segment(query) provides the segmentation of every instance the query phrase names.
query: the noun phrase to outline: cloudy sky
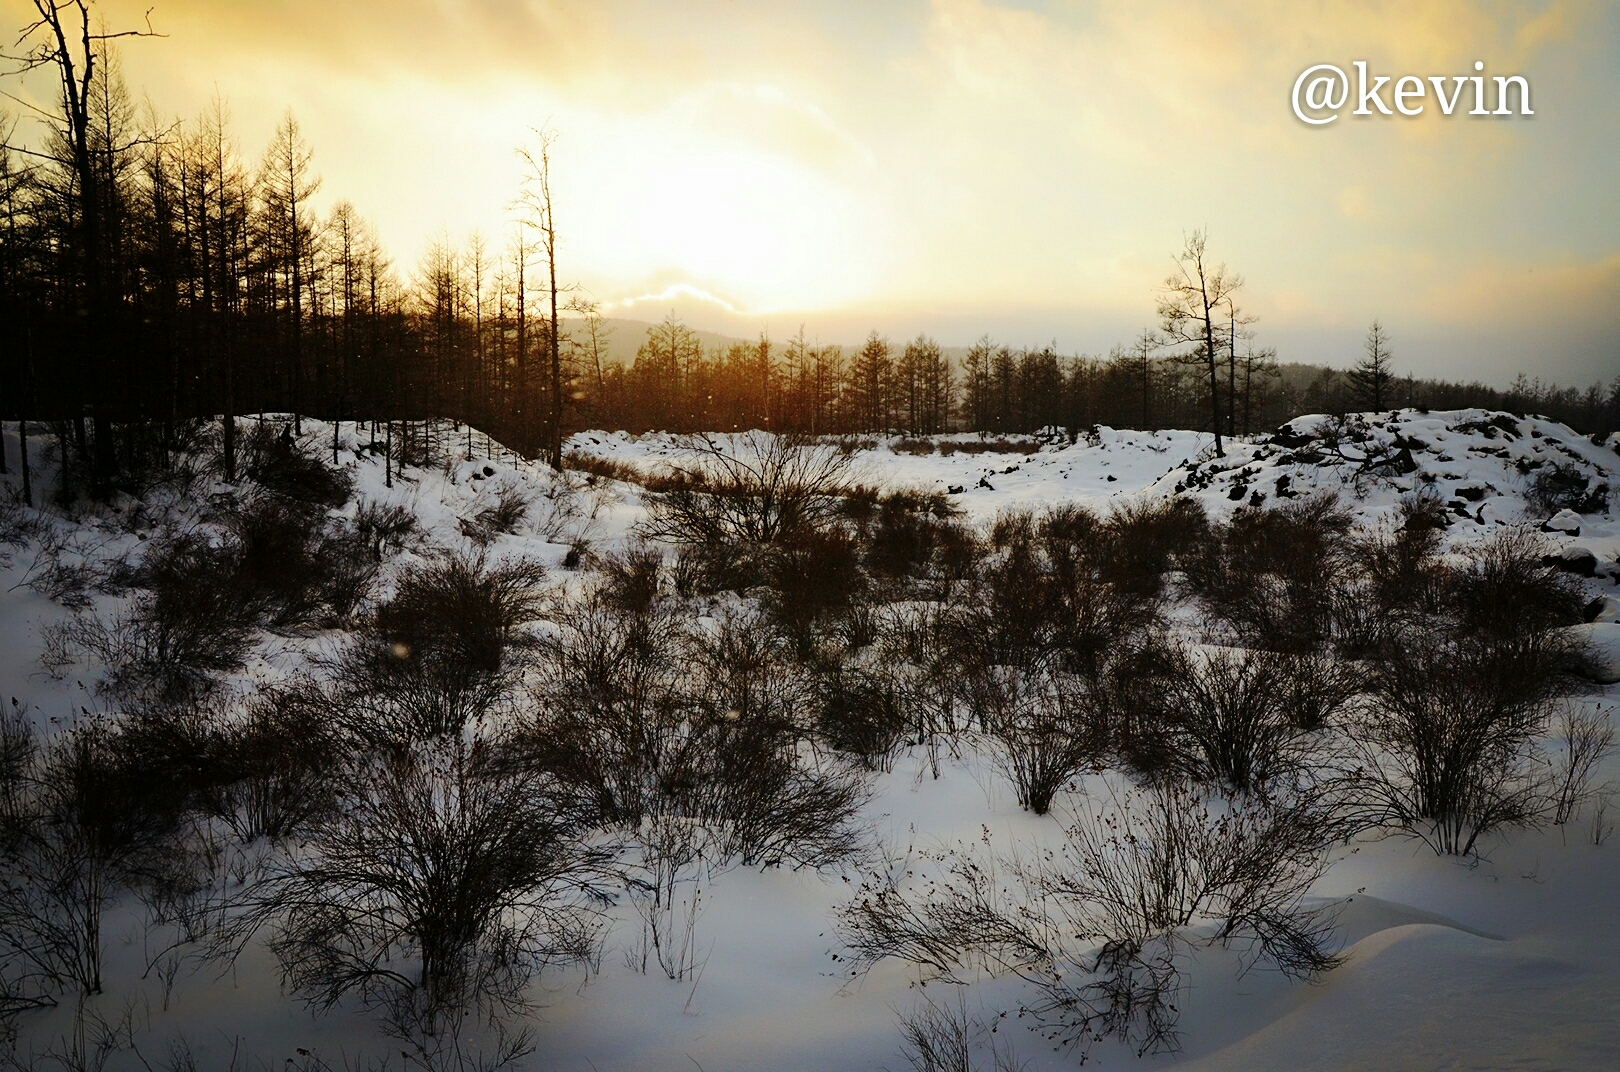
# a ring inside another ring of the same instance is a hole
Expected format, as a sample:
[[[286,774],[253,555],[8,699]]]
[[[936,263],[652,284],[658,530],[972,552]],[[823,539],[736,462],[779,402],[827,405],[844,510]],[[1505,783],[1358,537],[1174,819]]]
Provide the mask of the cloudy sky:
[[[547,3],[536,0],[103,0],[110,25],[137,23],[146,7],[165,38],[124,44],[126,78],[164,114],[194,117],[217,91],[229,103],[242,152],[256,158],[286,108],[295,110],[324,181],[323,199],[348,198],[370,217],[405,275],[433,236],[504,238],[520,170],[513,148],[540,125],[553,128],[561,274],[621,315],[655,320],[674,307],[695,327],[850,341],[874,327],[899,338],[927,330],[949,345],[989,332],[1000,341],[1099,353],[1153,321],[1154,294],[1187,230],[1207,227],[1212,251],[1247,279],[1244,302],[1282,358],[1348,365],[1375,315],[1390,328],[1401,370],[1504,383],[1517,371],[1579,383],[1620,374],[1620,4],[1526,0],[994,3],[983,0],[805,3],[731,2]],[[1430,92],[1420,117],[1349,117],[1315,128],[1293,117],[1289,90],[1305,67],[1361,59],[1375,75],[1472,76],[1519,74],[1530,82],[1534,117],[1441,117]],[[21,26],[28,4],[0,0],[0,10]]]

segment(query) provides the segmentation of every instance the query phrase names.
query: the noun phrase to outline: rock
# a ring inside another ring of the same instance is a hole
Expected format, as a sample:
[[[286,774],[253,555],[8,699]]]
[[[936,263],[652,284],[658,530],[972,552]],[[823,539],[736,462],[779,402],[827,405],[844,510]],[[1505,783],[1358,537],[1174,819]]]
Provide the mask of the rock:
[[[1560,557],[1559,567],[1567,572],[1574,573],[1587,578],[1595,577],[1597,572],[1597,559],[1594,553],[1586,548],[1576,547],[1565,548]]]
[[[1595,598],[1585,607],[1584,618],[1586,622],[1611,623],[1620,621],[1620,601],[1612,596],[1605,595]]]
[[[1574,510],[1564,509],[1556,513],[1543,524],[1542,531],[1549,532],[1559,532],[1572,536],[1578,536],[1580,532],[1582,519]]]

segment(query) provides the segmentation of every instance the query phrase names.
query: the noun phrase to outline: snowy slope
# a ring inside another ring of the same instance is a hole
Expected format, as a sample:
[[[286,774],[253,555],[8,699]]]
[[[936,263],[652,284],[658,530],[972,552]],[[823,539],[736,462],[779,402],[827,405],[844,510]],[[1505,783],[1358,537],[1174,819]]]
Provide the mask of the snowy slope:
[[[1614,840],[1595,847],[1585,829],[1530,831],[1497,841],[1475,865],[1436,858],[1427,848],[1393,838],[1343,851],[1315,892],[1340,906],[1339,933],[1351,956],[1319,985],[1295,984],[1264,970],[1240,976],[1238,955],[1210,952],[1193,969],[1181,1000],[1184,1052],[1140,1059],[1119,1044],[1098,1045],[1089,1062],[1108,1068],[1184,1065],[1195,1069],[1620,1068],[1620,860]],[[856,448],[857,479],[888,486],[948,490],[968,521],[985,524],[1002,511],[1075,500],[1104,510],[1114,501],[1194,495],[1217,517],[1244,503],[1333,490],[1365,526],[1385,523],[1403,494],[1431,485],[1455,517],[1447,536],[1457,547],[1507,524],[1544,521],[1527,501],[1537,472],[1555,461],[1610,492],[1591,512],[1553,519],[1555,546],[1593,555],[1592,594],[1613,593],[1620,545],[1620,457],[1555,423],[1476,411],[1403,413],[1370,416],[1347,430],[1322,417],[1299,418],[1278,433],[1230,443],[1218,460],[1207,433],[1101,430],[1072,444],[1058,438],[1026,453],[895,453],[893,438]],[[571,969],[546,979],[530,1068],[578,1071],[697,1069],[712,1071],[906,1068],[894,1017],[919,1000],[911,972],[884,964],[859,981],[845,977],[830,919],[859,879],[850,874],[738,869],[700,879],[705,903],[696,928],[705,967],[695,984],[632,971],[623,957],[637,926],[622,904],[597,973]],[[306,1067],[300,1047],[339,1068],[397,1059],[366,1015],[344,1006],[316,1018],[280,990],[275,966],[257,949],[228,974],[183,973],[167,999],[144,969],[135,905],[108,922],[108,991],[95,1008],[113,1019],[130,1003],[139,1056],[121,1050],[109,1068],[161,1067],[169,1040],[185,1036],[201,1067],[229,1067],[233,1052],[253,1057],[241,1067]],[[381,462],[352,425],[340,426],[340,460],[356,479],[356,501],[402,506],[420,520],[423,541],[389,565],[398,571],[431,546],[466,546],[462,525],[514,487],[536,502],[516,533],[495,537],[488,554],[540,559],[562,590],[580,583],[579,574],[559,567],[573,546],[607,550],[629,541],[645,507],[636,485],[551,472],[474,436],[472,454],[441,468],[411,468],[387,488]],[[988,757],[969,752],[945,759],[937,779],[920,751],[901,755],[892,772],[877,776],[865,819],[889,851],[954,842],[1035,848],[1057,838],[1057,820],[1026,815]],[[23,583],[40,567],[37,542],[0,550],[0,699],[15,695],[43,725],[95,706],[96,666],[79,664],[55,680],[40,668],[43,627],[70,613]],[[45,523],[93,556],[138,555],[160,515],[169,522],[207,526],[207,498],[227,489],[211,477],[184,500],[45,517]],[[678,436],[591,432],[572,436],[567,448],[650,471],[684,456]],[[294,672],[332,636],[269,637],[237,685],[243,689]],[[1012,1018],[1001,1029],[1033,1072],[1077,1064]],[[968,1010],[987,1019],[1019,1002],[1016,982],[999,978],[967,987]],[[57,1046],[72,1028],[67,1007],[25,1022],[24,1054]],[[1577,702],[1614,707],[1620,686],[1608,685]],[[332,426],[306,420],[307,440],[330,447]],[[1620,781],[1620,761],[1611,758],[1596,778]],[[8,457],[16,458],[15,426],[6,427]]]

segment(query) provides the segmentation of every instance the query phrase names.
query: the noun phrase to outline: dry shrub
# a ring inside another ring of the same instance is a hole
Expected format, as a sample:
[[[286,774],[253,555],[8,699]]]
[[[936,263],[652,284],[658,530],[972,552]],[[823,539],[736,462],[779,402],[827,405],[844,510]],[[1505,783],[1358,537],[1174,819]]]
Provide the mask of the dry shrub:
[[[300,834],[333,807],[336,790],[335,777],[348,744],[332,723],[330,698],[310,682],[263,690],[249,701],[240,719],[218,730],[210,744],[210,760],[220,785],[214,807],[245,842],[261,837],[280,842]]]
[[[379,607],[372,623],[352,639],[334,666],[341,707],[349,726],[361,737],[397,740],[461,732],[463,726],[501,704],[520,675],[534,642],[524,627],[537,617],[544,567],[530,560],[517,560],[492,566],[480,555],[449,554],[403,574],[393,598]]]
[[[248,427],[239,444],[241,470],[255,483],[265,490],[287,501],[321,507],[336,507],[346,502],[352,492],[352,481],[346,473],[327,467],[318,450],[299,443],[293,435],[291,425],[260,422]]]
[[[321,509],[261,494],[227,510],[217,538],[198,532],[172,532],[149,541],[138,564],[119,569],[118,584],[135,589],[132,600],[108,620],[82,616],[57,636],[58,661],[69,658],[72,649],[89,652],[110,667],[106,686],[115,696],[170,702],[200,695],[214,686],[214,675],[239,670],[259,630],[331,625],[347,620],[374,585],[375,565],[354,530],[329,527]]]
[[[1496,829],[1528,824],[1539,814],[1545,788],[1531,762],[1532,741],[1546,721],[1552,703],[1566,687],[1561,672],[1570,655],[1555,634],[1541,633],[1513,638],[1450,639],[1439,636],[1416,637],[1381,660],[1372,693],[1353,730],[1360,772],[1357,791],[1372,821],[1391,822],[1443,854],[1468,855],[1476,851],[1480,837]]]
[[[1098,763],[1107,748],[1108,735],[1094,696],[1083,679],[1047,665],[1028,670],[1011,667],[990,667],[972,677],[967,685],[970,711],[995,743],[997,762],[1013,784],[1019,806],[1040,816],[1048,812],[1057,793],[1086,767]]]
[[[1300,770],[1309,760],[1309,734],[1329,721],[1347,702],[1354,688],[1332,660],[1317,655],[1293,656],[1276,653],[1227,649],[1196,651],[1176,647],[1162,669],[1169,742],[1177,767],[1188,776],[1239,792],[1259,790]]]
[[[496,488],[493,501],[483,506],[469,518],[460,519],[459,527],[462,534],[479,546],[486,546],[499,536],[515,533],[526,518],[533,503],[521,487],[510,484]]]
[[[1277,651],[1301,653],[1316,650],[1331,636],[1333,593],[1349,562],[1351,516],[1332,495],[1321,495],[1270,508],[1239,508],[1226,525],[1212,532],[1201,552],[1189,557],[1186,569],[1189,586],[1208,612],[1247,645]]]
[[[683,630],[665,605],[630,607],[599,589],[558,618],[558,633],[545,645],[539,716],[525,738],[527,760],[549,771],[591,805],[599,823],[633,833],[670,818],[703,830],[702,849],[714,859],[735,858],[747,864],[824,865],[846,856],[858,843],[853,821],[864,792],[864,784],[839,762],[816,757],[801,746],[805,731],[795,717],[806,699],[799,673],[773,633],[756,620],[725,617],[712,633]]]
[[[496,1021],[529,1010],[522,997],[531,980],[548,964],[588,959],[595,947],[603,897],[596,884],[607,861],[604,851],[587,846],[582,816],[551,777],[504,762],[495,743],[476,734],[450,735],[355,756],[342,773],[337,806],[324,813],[265,881],[234,937],[239,942],[264,926],[289,985],[317,1009],[328,1009],[349,995],[379,1012],[389,1033],[425,1049],[477,1016]]]
[[[856,758],[864,767],[874,770],[888,770],[911,724],[897,679],[884,668],[861,666],[836,657],[822,660],[812,666],[812,694],[818,735],[831,747]]]
[[[1263,960],[1292,976],[1311,976],[1332,967],[1330,921],[1302,900],[1323,871],[1332,830],[1310,800],[1251,795],[1229,805],[1161,782],[1134,799],[1117,800],[1101,815],[1082,814],[1065,823],[1063,846],[1033,859],[997,858],[963,849],[926,853],[870,877],[839,914],[839,930],[858,974],[885,957],[913,963],[931,977],[956,982],[978,969],[1017,974],[1041,995],[1029,1008],[1057,1044],[1085,1050],[1092,1042],[1111,1035],[1145,1052],[1173,1049],[1181,962],[1196,945],[1238,944],[1252,963]],[[1188,929],[1204,922],[1214,926],[1203,935]]]
[[[122,726],[102,719],[78,723],[40,743],[18,714],[4,723],[5,750],[10,760],[0,852],[6,880],[0,883],[0,1018],[28,1007],[52,1005],[63,991],[74,990],[81,999],[102,991],[103,914],[107,907],[128,890],[184,881],[176,871],[186,857],[173,849],[177,829],[195,798],[201,775],[194,760],[201,752],[196,723],[173,712],[141,718]]]
[[[1591,778],[1596,769],[1614,750],[1615,730],[1608,710],[1586,708],[1570,704],[1563,708],[1555,725],[1554,738],[1560,749],[1559,764],[1555,769],[1552,790],[1552,823],[1562,826],[1569,823],[1592,796]]]
[[[646,478],[641,471],[627,463],[581,452],[570,452],[564,455],[563,464],[565,469],[584,472],[593,477],[635,484],[643,484]]]
[[[986,1068],[994,1072],[1021,1072],[1022,1068],[1009,1041],[996,1033],[996,1027],[987,1028],[969,1016],[964,995],[959,988],[954,1006],[948,1000],[938,1001],[925,992],[913,1011],[899,1017],[904,1048],[903,1053],[915,1072],[975,1072]],[[988,1065],[980,1063],[979,1054],[988,1060]]]
[[[960,594],[952,609],[954,654],[963,666],[1012,666],[1028,668],[1055,656],[1065,670],[1095,678],[1107,650],[1131,643],[1158,624],[1160,609],[1156,596],[1108,580],[1103,526],[1094,516],[1079,508],[1061,507],[1043,516],[1020,511],[999,516],[990,533],[991,558],[980,567],[978,581]]]
[[[370,590],[375,577],[375,563],[366,553],[357,530],[328,529],[322,510],[293,504],[270,497],[254,497],[227,518],[226,545],[235,551],[234,572],[228,583],[270,628],[294,628],[314,624],[333,624],[347,618]]]
[[[409,547],[421,529],[415,514],[400,505],[386,505],[374,502],[363,502],[357,511],[355,523],[355,532],[361,543],[368,548],[374,561],[380,561]]]
[[[885,495],[862,530],[865,565],[874,573],[896,579],[919,574],[931,574],[942,577],[947,584],[963,575],[971,565],[971,557],[964,563],[962,551],[971,549],[973,535],[951,519],[958,513],[942,493],[902,492]]]
[[[837,625],[866,595],[865,578],[860,569],[859,549],[853,537],[838,528],[805,534],[774,547],[764,559],[763,580],[770,588],[764,599],[774,621],[794,640],[802,656],[810,655],[817,635]]]
[[[262,603],[234,586],[238,556],[234,546],[217,546],[197,534],[179,534],[151,542],[136,579],[142,590],[128,607],[109,622],[87,617],[77,620],[73,642],[109,666],[108,686],[114,695],[151,697],[174,702],[209,690],[213,675],[240,669],[262,620]]]
[[[1565,462],[1553,461],[1540,466],[1531,480],[1526,497],[1539,517],[1549,517],[1565,509],[1571,509],[1583,513],[1601,513],[1606,505],[1608,487],[1599,481],[1591,480],[1578,468]]]
[[[1450,572],[1445,599],[1459,635],[1482,635],[1503,639],[1521,638],[1546,629],[1581,623],[1586,598],[1579,580],[1543,562],[1547,549],[1546,540],[1526,527],[1503,530],[1469,548],[1467,564]]]
[[[849,484],[851,456],[800,436],[753,431],[726,438],[698,434],[684,441],[692,461],[680,471],[687,479],[652,500],[647,534],[676,542],[706,546],[774,543],[826,528],[837,513],[841,496]]]
[[[1206,537],[1208,522],[1201,503],[1194,498],[1174,498],[1157,503],[1139,502],[1116,506],[1106,522],[1107,553],[1102,565],[1104,578],[1127,591],[1146,596],[1158,596],[1166,573],[1182,564],[1186,557],[1198,548]]]
[[[993,439],[970,440],[954,444],[954,449],[963,453],[972,455],[984,453],[1004,454],[1008,453],[1031,454],[1038,452],[1041,444],[1034,440],[1011,440],[1005,437]]]

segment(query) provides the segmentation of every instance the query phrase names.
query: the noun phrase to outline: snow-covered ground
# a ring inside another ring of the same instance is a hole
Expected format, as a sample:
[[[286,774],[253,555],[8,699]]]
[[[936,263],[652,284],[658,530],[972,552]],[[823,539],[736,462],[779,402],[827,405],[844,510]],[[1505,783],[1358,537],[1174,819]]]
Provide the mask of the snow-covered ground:
[[[1309,984],[1261,968],[1243,974],[1235,951],[1201,953],[1179,1000],[1182,1051],[1141,1058],[1117,1043],[1093,1046],[1087,1062],[1110,1068],[1177,1065],[1192,1069],[1614,1069],[1620,1057],[1620,845],[1593,843],[1592,828],[1616,821],[1592,803],[1573,825],[1492,836],[1478,860],[1443,859],[1416,842],[1391,837],[1341,848],[1313,895],[1336,903],[1346,963]],[[1281,434],[1232,442],[1217,460],[1208,434],[1099,430],[1072,443],[1055,436],[1030,453],[894,453],[891,439],[856,448],[856,478],[872,484],[946,491],[970,522],[985,524],[1003,510],[1074,501],[1105,511],[1112,502],[1194,495],[1218,518],[1241,504],[1333,489],[1364,526],[1387,524],[1403,494],[1430,485],[1454,518],[1445,536],[1454,548],[1527,519],[1535,477],[1553,462],[1611,492],[1601,512],[1559,514],[1545,526],[1548,544],[1578,567],[1590,555],[1590,595],[1618,595],[1620,456],[1554,423],[1475,411],[1425,414],[1407,411],[1335,426],[1325,418],[1300,418]],[[696,930],[703,969],[694,982],[631,970],[623,955],[640,930],[624,905],[596,970],[563,970],[545,978],[529,1068],[578,1071],[904,1069],[896,1016],[918,1004],[915,972],[890,962],[852,980],[842,958],[831,915],[860,881],[855,873],[736,868],[706,878]],[[171,1039],[184,1038],[201,1068],[306,1066],[309,1053],[337,1068],[401,1058],[364,1012],[343,1006],[316,1017],[285,993],[268,953],[256,947],[223,975],[215,965],[182,972],[170,995],[148,974],[137,905],[125,904],[106,926],[107,988],[93,1008],[104,1021],[129,1016],[136,1048],[114,1054],[111,1067],[163,1067]],[[473,439],[476,458],[433,469],[411,469],[386,488],[381,463],[342,425],[340,459],[356,480],[356,500],[406,507],[434,545],[461,544],[461,523],[514,485],[537,500],[524,525],[490,544],[492,557],[525,555],[545,563],[562,585],[579,585],[579,575],[559,568],[573,546],[606,551],[627,543],[646,509],[636,485],[555,475]],[[978,754],[946,755],[936,778],[926,756],[914,749],[877,777],[864,820],[887,852],[959,842],[1035,848],[1058,838],[1058,819],[1025,814],[991,761]],[[97,665],[70,665],[53,678],[40,664],[46,627],[72,613],[24,583],[43,566],[39,540],[0,549],[0,689],[45,726],[97,707]],[[45,513],[46,524],[68,542],[65,556],[137,553],[161,517],[171,525],[224,488],[209,477],[183,501]],[[573,435],[566,448],[649,471],[680,460],[686,448],[678,436],[592,432]],[[267,637],[236,685],[244,690],[294,672],[331,636]],[[1010,1016],[997,1031],[1030,1070],[1072,1068],[1078,1062]],[[23,1016],[20,1055],[67,1048],[72,1000],[61,1009]],[[1019,982],[1000,977],[966,987],[968,1011],[986,1022],[1020,1004]],[[1572,702],[1613,708],[1620,686],[1595,684]],[[1588,631],[1602,645],[1619,629],[1612,605]],[[306,436],[330,449],[332,426],[306,420]],[[1620,761],[1610,758],[1594,780],[1620,783]],[[16,426],[6,426],[7,457],[17,458]]]

